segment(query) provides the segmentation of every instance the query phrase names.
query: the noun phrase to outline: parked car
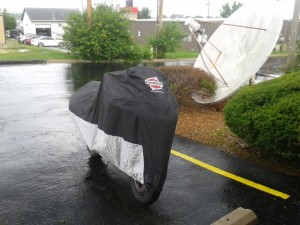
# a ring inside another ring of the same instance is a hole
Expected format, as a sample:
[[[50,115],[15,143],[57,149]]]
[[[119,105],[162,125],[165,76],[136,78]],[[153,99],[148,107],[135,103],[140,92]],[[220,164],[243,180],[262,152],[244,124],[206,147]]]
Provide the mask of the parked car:
[[[24,34],[19,40],[20,43],[26,43],[26,40],[29,39],[34,38],[32,37],[37,37],[38,35],[31,33],[27,33],[29,34]]]
[[[38,35],[35,36],[31,38],[29,38],[25,40],[25,44],[30,45],[31,45],[31,40],[41,37]]]
[[[31,40],[31,44],[37,46],[41,47],[48,46],[58,46],[63,47],[64,45],[63,40],[56,40],[53,38],[49,36],[41,36],[37,38]]]
[[[16,37],[20,36],[20,32],[18,30],[14,29],[13,29],[11,30],[10,31],[10,38],[16,38]]]

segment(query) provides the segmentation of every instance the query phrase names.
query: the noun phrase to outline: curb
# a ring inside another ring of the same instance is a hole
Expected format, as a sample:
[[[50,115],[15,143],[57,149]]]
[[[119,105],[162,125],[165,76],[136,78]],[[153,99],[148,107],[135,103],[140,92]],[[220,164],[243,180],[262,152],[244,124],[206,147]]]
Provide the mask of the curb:
[[[0,65],[4,65],[17,64],[38,64],[47,63],[47,60],[0,60]]]
[[[236,209],[223,217],[217,221],[211,224],[212,225],[256,225],[258,221],[257,222],[257,217],[253,211],[249,209],[245,209],[241,207],[240,207]]]

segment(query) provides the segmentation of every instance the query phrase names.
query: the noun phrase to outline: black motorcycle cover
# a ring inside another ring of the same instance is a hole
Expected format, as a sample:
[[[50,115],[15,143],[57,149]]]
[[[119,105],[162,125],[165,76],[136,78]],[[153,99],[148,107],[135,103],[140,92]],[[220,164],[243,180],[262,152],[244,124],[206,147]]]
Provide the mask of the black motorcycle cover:
[[[89,82],[71,96],[69,107],[89,148],[96,151],[106,159],[130,176],[142,183],[150,185],[156,190],[161,190],[166,177],[168,164],[172,142],[175,131],[178,115],[178,105],[174,96],[169,87],[165,74],[161,71],[147,67],[135,67],[123,71],[111,72],[105,73],[101,82],[93,81]]]

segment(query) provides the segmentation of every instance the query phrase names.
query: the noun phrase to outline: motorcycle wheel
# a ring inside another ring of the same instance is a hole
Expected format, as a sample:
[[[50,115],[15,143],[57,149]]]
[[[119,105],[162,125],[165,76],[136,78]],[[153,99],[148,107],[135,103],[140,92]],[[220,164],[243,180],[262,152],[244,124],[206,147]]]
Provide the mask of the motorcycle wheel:
[[[147,184],[142,184],[139,182],[133,179],[131,179],[131,189],[134,196],[142,205],[149,205],[155,202],[158,198],[160,194],[160,191],[155,191],[151,188],[149,188],[145,185]]]
[[[87,149],[91,157],[101,157],[102,158],[100,154],[94,150],[91,150],[87,145]]]

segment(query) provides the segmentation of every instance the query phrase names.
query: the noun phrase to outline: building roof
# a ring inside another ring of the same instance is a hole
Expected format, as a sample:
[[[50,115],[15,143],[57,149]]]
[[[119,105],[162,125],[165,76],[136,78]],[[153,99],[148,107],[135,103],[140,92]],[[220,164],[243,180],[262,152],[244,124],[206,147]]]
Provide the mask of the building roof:
[[[23,20],[25,13],[26,12],[28,16],[31,21],[66,21],[68,16],[69,15],[74,12],[80,12],[76,9],[56,8],[24,8],[21,21],[22,20]]]

